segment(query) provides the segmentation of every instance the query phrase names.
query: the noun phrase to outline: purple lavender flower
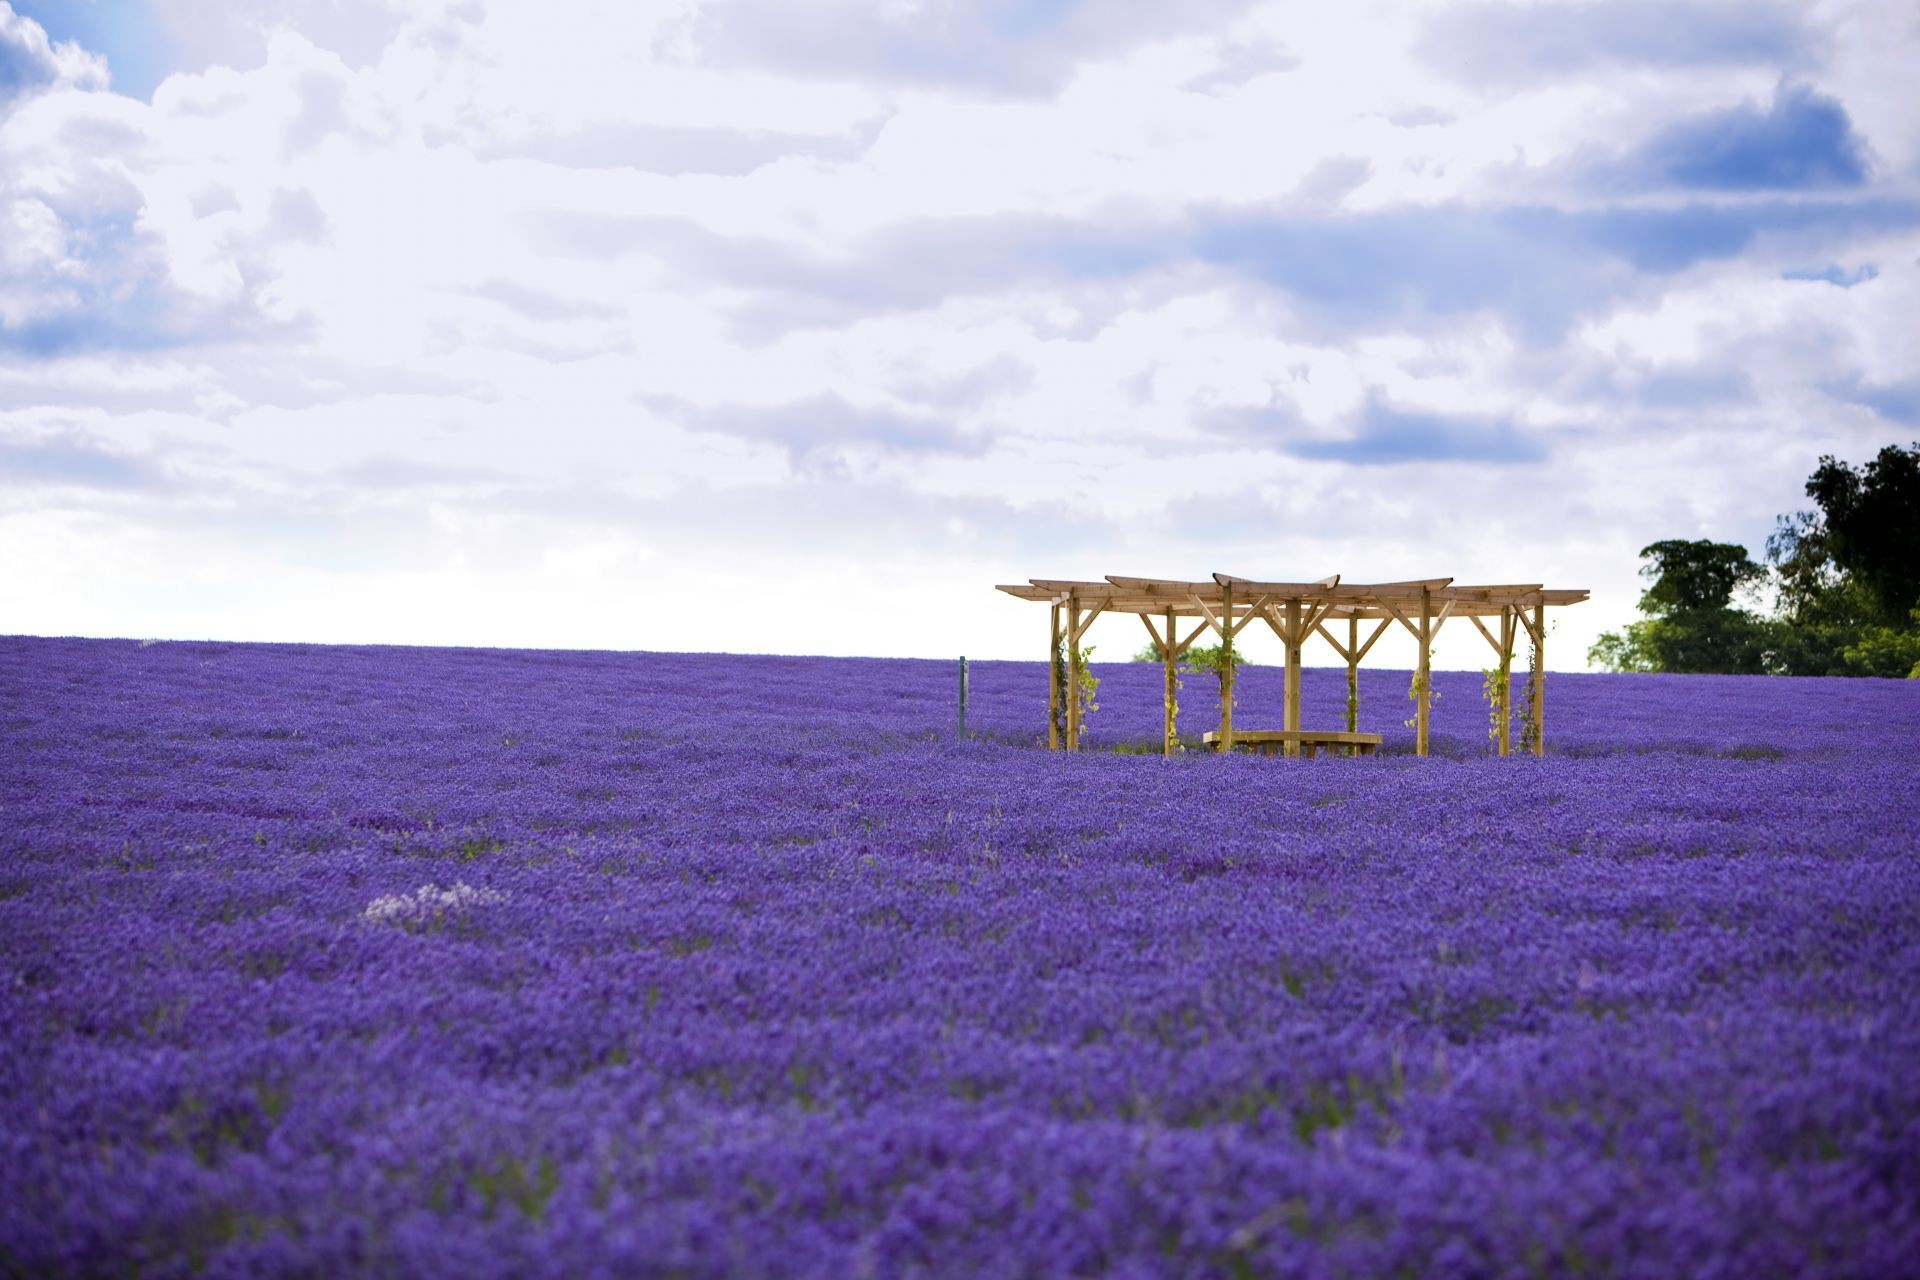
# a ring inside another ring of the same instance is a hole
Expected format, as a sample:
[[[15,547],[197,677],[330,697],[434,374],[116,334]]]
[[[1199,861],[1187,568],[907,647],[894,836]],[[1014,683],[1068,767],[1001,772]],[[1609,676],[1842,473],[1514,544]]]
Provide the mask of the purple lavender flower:
[[[1476,673],[1437,673],[1433,759],[1412,757],[1401,672],[1362,672],[1362,726],[1387,735],[1381,756],[1310,761],[1126,754],[1098,749],[1159,741],[1159,669],[1110,666],[1083,754],[1045,753],[1045,670],[1038,664],[974,663],[968,742],[954,743],[951,665],[902,661],[11,640],[0,648],[0,1274],[834,1275],[1914,1275],[1920,1252],[1920,683],[1710,677],[1550,676],[1547,759],[1490,755]],[[1344,672],[1307,671],[1305,722],[1342,722]],[[1278,719],[1280,672],[1245,670],[1237,721]],[[1189,697],[1182,728],[1206,729],[1210,710]]]

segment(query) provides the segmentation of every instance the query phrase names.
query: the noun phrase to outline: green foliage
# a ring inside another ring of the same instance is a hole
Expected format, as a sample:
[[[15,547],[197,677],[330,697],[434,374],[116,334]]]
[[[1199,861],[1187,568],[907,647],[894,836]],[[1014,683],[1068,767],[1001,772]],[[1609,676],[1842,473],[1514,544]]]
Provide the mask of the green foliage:
[[[1088,714],[1100,709],[1095,697],[1101,681],[1091,673],[1089,664],[1096,647],[1088,646],[1079,653],[1079,682],[1075,693],[1079,700],[1079,723],[1084,728]]]
[[[1221,645],[1189,649],[1185,655],[1185,669],[1191,673],[1211,675],[1224,684],[1239,667],[1247,664],[1240,654]]]
[[[1416,715],[1403,721],[1403,727],[1416,728],[1418,723],[1417,707],[1423,693],[1428,694],[1428,705],[1438,701],[1441,695],[1438,691],[1432,690],[1429,673],[1416,668],[1411,679],[1407,697],[1416,704]],[[1438,649],[1429,649],[1429,660],[1438,653]]]
[[[1346,731],[1355,733],[1358,729],[1359,700],[1357,666],[1349,664],[1347,671]]]
[[[1920,442],[1907,449],[1889,445],[1859,470],[1825,455],[1805,487],[1820,509],[1781,517],[1767,543],[1767,557],[1774,570],[1779,616],[1769,668],[1789,674],[1898,676],[1910,674],[1920,653],[1920,506]]]
[[[1874,626],[1863,630],[1858,641],[1843,650],[1842,656],[1850,671],[1866,675],[1920,679],[1920,607],[1916,607],[1909,615],[1908,625],[1902,629],[1885,626]]]
[[[1488,733],[1489,740],[1496,743],[1501,739],[1503,726],[1510,726],[1512,714],[1510,691],[1510,678],[1504,675],[1499,666],[1482,670],[1483,679],[1482,694],[1488,705],[1489,726]]]
[[[1705,541],[1664,540],[1643,548],[1639,554],[1646,563],[1639,572],[1654,583],[1642,596],[1639,605],[1641,612],[1658,616],[1728,608],[1735,592],[1764,578],[1766,569],[1751,560],[1743,546]]]
[[[559,1186],[559,1169],[550,1156],[542,1156],[532,1171],[517,1157],[503,1154],[491,1166],[472,1171],[467,1182],[483,1198],[486,1219],[492,1220],[503,1205],[511,1204],[527,1219],[536,1223],[544,1222],[548,1205]]]
[[[1540,668],[1540,644],[1530,638],[1528,649],[1528,676],[1523,691],[1521,749],[1522,753],[1532,753],[1536,748],[1537,741],[1536,720],[1538,702],[1538,690],[1535,677]]]
[[[1238,652],[1229,649],[1224,644],[1203,648],[1189,648],[1183,656],[1184,670],[1193,674],[1214,676],[1223,698],[1227,695],[1231,674],[1243,665],[1248,665]]]
[[[1911,610],[1920,604],[1920,442],[1907,451],[1890,444],[1860,470],[1825,455],[1805,488],[1820,508],[1817,526],[1822,548],[1842,577],[1859,587],[1869,622],[1898,627],[1907,624]]]
[[[1646,617],[1618,632],[1603,633],[1588,652],[1588,662],[1616,671],[1710,672],[1758,674],[1765,670],[1771,632],[1765,620],[1748,611],[1732,607],[1734,592],[1757,585],[1767,571],[1750,559],[1743,546],[1707,541],[1666,540],[1643,547],[1641,575],[1653,581],[1638,603]]]
[[[1067,643],[1063,637],[1054,655],[1055,678],[1063,696],[1055,717],[1055,729],[1061,741],[1065,742],[1067,698],[1076,698],[1078,706],[1078,722],[1083,732],[1089,714],[1099,709],[1095,696],[1101,680],[1090,672],[1089,665],[1096,646],[1088,646],[1078,651],[1079,665],[1079,679],[1076,687],[1070,677],[1071,666]]]
[[[1766,620],[1740,609],[1692,611],[1630,623],[1622,632],[1604,632],[1588,651],[1588,662],[1616,672],[1685,672],[1759,675],[1767,670],[1767,656],[1773,649],[1777,632]]]
[[[1229,664],[1236,671],[1241,665],[1251,665],[1238,651],[1228,652],[1223,644],[1210,647],[1189,647],[1182,656],[1182,669],[1193,674],[1210,674],[1218,677]],[[1151,641],[1129,657],[1131,662],[1160,664],[1164,661],[1164,650],[1157,641]]]
[[[1805,487],[1816,508],[1780,517],[1765,546],[1776,610],[1770,619],[1730,605],[1734,592],[1758,584],[1766,574],[1738,545],[1670,540],[1644,547],[1642,574],[1654,580],[1639,602],[1644,617],[1618,632],[1604,633],[1588,652],[1588,661],[1611,670],[1920,677],[1920,442],[1906,449],[1890,444],[1860,468],[1824,455]]]
[[[1658,669],[1648,634],[1651,623],[1645,620],[1629,624],[1620,632],[1603,632],[1589,648],[1586,658],[1589,664],[1613,672],[1650,672]]]
[[[1212,674],[1218,677],[1228,670],[1235,670],[1246,662],[1238,652],[1229,650],[1225,645],[1216,645],[1211,647],[1189,648],[1183,657],[1188,670],[1200,674]]]
[[[1068,688],[1068,663],[1065,648],[1065,641],[1063,637],[1056,645],[1052,657],[1054,687],[1063,692],[1058,704],[1051,708],[1053,738],[1062,743],[1066,741],[1066,692]]]

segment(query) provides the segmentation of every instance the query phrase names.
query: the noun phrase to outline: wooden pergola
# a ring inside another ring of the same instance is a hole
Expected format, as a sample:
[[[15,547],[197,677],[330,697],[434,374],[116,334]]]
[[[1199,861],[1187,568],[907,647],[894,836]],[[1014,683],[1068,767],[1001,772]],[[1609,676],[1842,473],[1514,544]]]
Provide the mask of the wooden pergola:
[[[1218,636],[1224,651],[1219,742],[1228,751],[1233,745],[1233,646],[1236,637],[1256,619],[1264,620],[1286,647],[1284,728],[1300,731],[1302,649],[1312,635],[1323,637],[1347,663],[1350,697],[1357,699],[1358,664],[1395,621],[1410,631],[1419,646],[1414,688],[1416,707],[1416,753],[1429,755],[1431,647],[1449,618],[1466,617],[1494,649],[1498,662],[1499,755],[1511,753],[1508,702],[1515,642],[1523,630],[1534,643],[1531,738],[1534,755],[1544,754],[1544,666],[1545,608],[1585,602],[1587,590],[1545,588],[1540,584],[1456,585],[1448,578],[1369,584],[1343,584],[1337,575],[1314,582],[1269,582],[1216,573],[1210,580],[1194,582],[1115,576],[1099,581],[1031,579],[1027,585],[1001,585],[998,591],[1050,605],[1049,690],[1049,748],[1078,751],[1081,732],[1079,698],[1067,693],[1080,687],[1081,640],[1095,619],[1108,612],[1138,615],[1163,656],[1165,676],[1165,752],[1176,751],[1176,666],[1193,644],[1209,631]],[[1068,670],[1065,690],[1055,661],[1064,641]],[[1289,741],[1285,754],[1298,755],[1299,744]],[[1064,742],[1058,723],[1064,698]],[[1183,621],[1197,624],[1182,638]]]

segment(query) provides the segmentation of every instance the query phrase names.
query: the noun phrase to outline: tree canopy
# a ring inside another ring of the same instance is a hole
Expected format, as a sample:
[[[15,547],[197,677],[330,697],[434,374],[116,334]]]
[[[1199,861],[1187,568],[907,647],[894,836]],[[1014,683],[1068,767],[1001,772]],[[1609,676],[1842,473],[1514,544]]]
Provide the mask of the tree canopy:
[[[1708,541],[1663,540],[1641,549],[1641,575],[1653,581],[1638,603],[1646,618],[1630,625],[1621,633],[1605,633],[1589,652],[1589,659],[1615,670],[1758,674],[1765,670],[1766,623],[1754,613],[1733,607],[1735,592],[1764,580],[1767,569],[1751,560],[1744,546]]]
[[[1818,508],[1780,517],[1766,547],[1776,577],[1780,609],[1774,668],[1791,674],[1908,675],[1920,671],[1920,442],[1907,449],[1890,445],[1859,469],[1825,455],[1805,488]]]
[[[1734,591],[1765,577],[1765,569],[1751,560],[1744,546],[1706,541],[1664,540],[1643,548],[1639,555],[1650,563],[1641,569],[1642,576],[1654,578],[1653,585],[1641,596],[1640,610],[1657,615],[1704,612],[1729,609]]]
[[[1907,450],[1890,444],[1859,469],[1825,455],[1805,487],[1816,508],[1781,516],[1766,545],[1767,567],[1755,563],[1740,544],[1665,539],[1641,549],[1642,575],[1653,581],[1638,603],[1645,618],[1602,636],[1589,651],[1589,660],[1616,671],[1642,671],[1920,676],[1920,442]],[[1733,606],[1736,593],[1772,587],[1776,605],[1772,616]]]

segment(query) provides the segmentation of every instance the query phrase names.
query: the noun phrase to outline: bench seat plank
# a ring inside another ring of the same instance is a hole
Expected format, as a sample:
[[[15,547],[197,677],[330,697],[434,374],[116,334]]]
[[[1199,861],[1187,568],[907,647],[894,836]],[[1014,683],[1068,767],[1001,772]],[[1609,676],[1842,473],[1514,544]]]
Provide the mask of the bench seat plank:
[[[1313,740],[1318,742],[1344,744],[1383,743],[1383,735],[1343,731],[1299,730],[1247,730],[1235,729],[1233,736],[1236,742],[1249,741],[1302,741]],[[1221,737],[1217,731],[1208,731],[1203,735],[1205,742],[1214,743]]]
[[[1372,755],[1383,742],[1383,735],[1343,731],[1296,730],[1236,730],[1233,735],[1235,745],[1245,745],[1262,754],[1273,755],[1282,745],[1291,742],[1300,744],[1303,756],[1313,757],[1321,747],[1333,748],[1346,747],[1361,755]],[[1221,735],[1216,731],[1209,731],[1202,737],[1207,746],[1216,751],[1221,748]]]

